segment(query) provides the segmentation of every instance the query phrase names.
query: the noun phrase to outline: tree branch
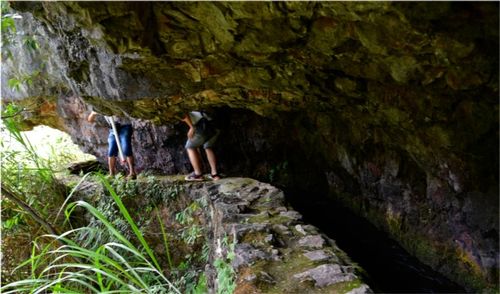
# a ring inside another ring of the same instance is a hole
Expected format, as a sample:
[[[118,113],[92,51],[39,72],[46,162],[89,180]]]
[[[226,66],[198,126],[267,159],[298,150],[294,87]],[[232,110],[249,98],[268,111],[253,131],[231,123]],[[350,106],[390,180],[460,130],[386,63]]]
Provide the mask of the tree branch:
[[[49,233],[56,236],[59,236],[59,234],[55,228],[51,224],[46,221],[32,208],[27,204],[12,193],[7,190],[2,186],[1,189],[2,194],[0,195],[6,197],[22,208],[24,210]],[[72,259],[76,262],[82,263],[82,259],[80,257],[71,255],[68,257]],[[60,245],[66,245],[60,238],[54,238]]]
[[[51,234],[55,235],[59,235],[59,234],[55,228],[49,223],[45,220],[32,208],[22,200],[20,199],[12,193],[3,187],[1,187],[2,196],[6,197],[13,202],[23,209],[26,212],[48,232]]]

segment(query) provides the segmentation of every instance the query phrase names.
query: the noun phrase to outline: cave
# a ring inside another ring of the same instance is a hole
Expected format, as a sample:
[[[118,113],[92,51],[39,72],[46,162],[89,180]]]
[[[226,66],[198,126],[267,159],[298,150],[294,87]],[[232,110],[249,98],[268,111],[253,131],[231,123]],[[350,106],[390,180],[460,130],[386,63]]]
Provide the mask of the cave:
[[[101,2],[11,2],[12,8],[24,17],[17,22],[24,35],[32,35],[39,43],[39,53],[24,51],[21,45],[10,44],[19,54],[2,65],[2,91],[4,100],[36,106],[25,118],[26,128],[44,124],[66,131],[83,151],[105,162],[107,125],[89,125],[85,119],[91,109],[107,114],[133,118],[134,134],[133,142],[138,170],[161,174],[185,174],[191,170],[184,148],[187,128],[179,119],[187,111],[203,109],[212,112],[222,132],[216,150],[221,171],[227,177],[250,177],[283,189],[293,207],[322,230],[329,231],[330,214],[354,214],[420,261],[451,281],[449,291],[498,291],[499,248],[498,207],[498,96],[499,8],[496,2]],[[15,91],[7,87],[8,79],[20,71],[40,73],[29,86],[23,85]]]

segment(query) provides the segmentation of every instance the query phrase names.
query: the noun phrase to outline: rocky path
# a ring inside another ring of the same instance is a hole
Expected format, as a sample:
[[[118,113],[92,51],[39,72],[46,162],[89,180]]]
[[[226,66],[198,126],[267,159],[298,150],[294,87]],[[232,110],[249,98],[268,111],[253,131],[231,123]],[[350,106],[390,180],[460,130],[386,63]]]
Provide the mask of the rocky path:
[[[361,269],[350,261],[346,254],[336,246],[335,241],[322,234],[316,227],[304,224],[300,214],[286,206],[283,192],[273,186],[247,178],[227,178],[216,182],[188,183],[186,189],[194,198],[207,197],[211,211],[214,240],[220,240],[226,236],[236,236],[235,257],[231,264],[238,274],[236,293],[371,293],[370,289],[358,275]]]

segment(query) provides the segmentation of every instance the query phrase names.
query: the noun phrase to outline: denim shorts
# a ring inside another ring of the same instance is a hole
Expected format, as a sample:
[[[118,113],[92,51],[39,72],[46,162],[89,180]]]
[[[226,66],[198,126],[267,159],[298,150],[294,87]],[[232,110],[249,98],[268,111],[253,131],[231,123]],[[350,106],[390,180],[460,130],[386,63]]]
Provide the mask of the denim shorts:
[[[115,127],[117,128],[118,135],[123,153],[124,156],[128,157],[133,155],[131,141],[133,130],[131,125],[124,125]],[[108,157],[114,157],[118,156],[118,147],[115,138],[114,134],[113,129],[110,129],[108,139]]]
[[[197,148],[201,146],[203,146],[204,149],[211,148],[214,146],[220,132],[219,130],[216,130],[215,134],[211,137],[210,138],[205,134],[196,131],[196,129],[195,128],[195,132],[192,138],[188,139],[185,146],[186,149]]]

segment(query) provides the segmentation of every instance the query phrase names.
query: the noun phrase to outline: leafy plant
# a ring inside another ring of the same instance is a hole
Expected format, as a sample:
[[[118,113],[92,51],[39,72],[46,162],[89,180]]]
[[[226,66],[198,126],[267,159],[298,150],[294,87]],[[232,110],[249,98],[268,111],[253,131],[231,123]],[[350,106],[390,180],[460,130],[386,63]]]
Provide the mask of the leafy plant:
[[[1,166],[2,182],[2,197],[1,201],[2,219],[2,253],[9,252],[8,264],[2,263],[2,277],[4,282],[14,277],[6,274],[11,265],[18,261],[24,253],[22,250],[13,250],[8,246],[14,246],[18,249],[29,243],[40,234],[40,228],[52,233],[62,225],[48,222],[48,215],[51,215],[64,195],[60,188],[54,181],[54,173],[50,162],[39,156],[31,144],[22,133],[18,127],[22,122],[22,114],[26,110],[13,103],[1,105],[1,138],[0,142],[2,162]],[[1,36],[0,40],[3,66],[15,62],[15,57],[19,54],[13,54],[11,50],[29,50],[31,54],[37,51],[40,46],[35,36],[30,36],[19,31],[17,27],[18,22],[23,21],[23,16],[11,10],[8,1],[0,1],[1,17]],[[45,63],[41,62],[33,65],[39,67],[30,73],[20,72],[25,67],[13,66],[9,68],[12,72],[6,73],[7,86],[16,91],[20,91],[23,85],[31,86],[35,78],[40,76],[40,71]],[[15,142],[20,148],[11,148]]]
[[[1,200],[3,237],[10,241],[2,244],[2,252],[7,249],[5,244],[28,243],[38,235],[41,227],[48,233],[58,232],[62,225],[50,221],[48,217],[57,209],[57,202],[62,202],[63,192],[54,180],[54,173],[51,167],[45,159],[40,157],[33,146],[23,133],[18,128],[18,114],[24,110],[14,104],[10,104],[2,110],[2,123],[0,127],[1,136],[0,141],[2,163],[0,168],[2,176],[2,192],[3,196]],[[11,263],[21,258],[22,252],[11,251]],[[14,142],[17,147],[12,149]],[[9,262],[7,268],[13,265]]]
[[[142,229],[141,216],[134,223],[124,204],[133,199],[144,205],[144,211],[153,212],[156,204],[174,200],[182,206],[186,203],[181,185],[166,186],[153,177],[146,178],[147,185],[138,185],[139,181],[125,181],[119,178],[108,181],[101,175],[87,178],[99,180],[105,188],[106,195],[101,195],[97,205],[93,206],[86,202],[81,201],[70,204],[66,212],[66,220],[75,212],[77,207],[84,208],[96,219],[85,227],[68,230],[62,223],[57,226],[58,231],[67,231],[62,234],[52,233],[41,236],[39,231],[29,232],[26,244],[34,243],[30,258],[17,267],[15,279],[10,272],[7,280],[3,274],[3,285],[0,289],[2,293],[36,292],[93,293],[110,291],[123,292],[171,293],[199,291],[203,292],[206,286],[202,273],[209,253],[209,247],[203,243],[203,229],[197,216],[203,211],[199,208],[208,205],[202,201],[192,203],[181,211],[171,233],[167,237],[167,230],[156,209],[162,239],[154,239],[164,243],[166,259],[158,259],[149,242]],[[7,122],[3,133],[20,145],[22,149],[2,148],[2,157],[8,161],[2,163],[2,185],[23,196],[22,200],[37,211],[43,219],[55,223],[58,205],[64,201],[63,208],[84,179],[76,184],[67,198],[65,190],[60,190],[54,180],[54,167],[61,165],[65,160],[56,159],[57,148],[51,148],[49,158],[43,157],[18,128],[16,118],[23,109],[12,104],[2,114],[2,120]],[[2,204],[3,221],[8,232],[3,232],[11,247],[16,244],[15,233],[30,228],[38,228],[30,217],[13,202],[3,199]],[[2,147],[9,145],[2,135]],[[2,246],[2,252],[9,254],[21,250],[5,251]],[[178,245],[171,254],[170,249],[172,245]],[[169,265],[162,268],[161,263]],[[179,261],[179,256],[186,256]]]
[[[195,287],[192,291],[191,293],[194,294],[204,294],[210,292],[208,291],[206,275],[204,273],[202,274],[201,274]]]
[[[173,184],[168,186],[162,185],[156,177],[152,176],[146,176],[146,188],[143,193],[146,198],[151,200],[153,203],[166,202],[170,200],[173,200],[183,192],[183,187],[177,184]]]
[[[199,204],[195,201],[182,211],[176,214],[176,219],[180,224],[184,226],[181,232],[181,238],[189,245],[193,245],[202,234],[203,230],[199,225],[194,222],[194,215],[200,208]]]
[[[116,241],[103,244],[95,248],[88,248],[72,240],[71,237],[90,228],[86,227],[70,230],[60,235],[45,235],[37,239],[49,238],[53,241],[57,240],[63,244],[57,247],[52,241],[44,246],[39,246],[37,241],[33,247],[31,258],[18,267],[31,266],[31,278],[25,279],[11,283],[0,288],[2,293],[20,293],[28,291],[33,293],[52,292],[77,293],[87,292],[94,293],[108,292],[123,293],[137,292],[152,293],[181,293],[162,272],[161,268],[153,251],[145,240],[143,235],[109,182],[102,176],[98,176],[117,205],[121,214],[127,221],[139,243],[134,245],[114,226],[106,218],[100,211],[85,201],[77,201],[69,205],[65,212],[67,219],[77,207],[83,207],[104,224],[107,231],[115,237]]]
[[[15,54],[11,53],[14,52],[18,53],[19,50],[26,50],[32,55],[37,53],[40,49],[40,45],[35,36],[18,30],[16,22],[22,22],[24,17],[20,14],[15,12],[11,9],[8,1],[0,1],[1,9],[1,37],[2,59],[9,60],[15,60]],[[8,87],[15,91],[20,91],[23,85],[31,86],[35,78],[41,78],[40,72],[45,66],[45,62],[38,62],[34,71],[32,72],[23,72],[19,66],[13,66],[9,68],[12,72],[8,73]]]
[[[217,294],[233,293],[236,286],[235,277],[235,273],[233,268],[231,264],[235,257],[234,248],[235,250],[235,238],[233,238],[233,242],[230,244],[228,244],[227,236],[222,241],[222,247],[227,248],[226,256],[222,255],[214,260],[214,266],[217,272]]]

